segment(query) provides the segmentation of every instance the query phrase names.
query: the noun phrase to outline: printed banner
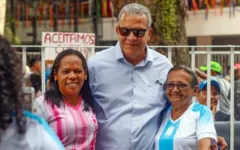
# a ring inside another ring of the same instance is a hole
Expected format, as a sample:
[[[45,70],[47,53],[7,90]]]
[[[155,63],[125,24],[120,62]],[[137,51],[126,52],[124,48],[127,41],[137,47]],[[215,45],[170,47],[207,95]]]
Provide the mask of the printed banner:
[[[57,55],[62,51],[68,48],[68,46],[76,46],[76,48],[71,48],[74,49],[79,50],[84,56],[87,60],[89,52],[92,52],[90,53],[94,54],[94,48],[81,47],[84,46],[95,46],[95,34],[91,33],[82,33],[64,32],[42,32],[42,46],[56,46],[55,48],[53,47],[52,48],[50,47],[45,48],[45,60],[54,60]],[[56,47],[59,46],[64,46],[64,48],[62,47]]]

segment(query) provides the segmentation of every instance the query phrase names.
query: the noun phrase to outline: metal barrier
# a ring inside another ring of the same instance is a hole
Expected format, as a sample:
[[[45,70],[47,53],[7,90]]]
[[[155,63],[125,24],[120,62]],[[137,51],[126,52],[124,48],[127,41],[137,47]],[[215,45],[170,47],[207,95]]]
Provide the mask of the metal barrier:
[[[240,46],[227,45],[222,45],[224,46],[149,46],[150,48],[155,49],[159,48],[164,49],[167,51],[167,55],[169,60],[172,61],[172,49],[177,48],[187,48],[189,49],[189,53],[191,57],[191,69],[195,69],[197,60],[200,55],[205,55],[204,59],[206,59],[206,63],[201,62],[199,63],[206,64],[207,64],[207,68],[210,68],[210,61],[213,60],[218,61],[223,66],[224,63],[225,67],[226,70],[226,64],[231,66],[230,74],[231,78],[231,83],[234,83],[234,62],[240,62]],[[41,62],[42,66],[41,70],[42,82],[42,92],[45,92],[45,48],[67,48],[65,47],[55,46],[51,46],[45,47],[47,46],[25,45],[13,45],[15,46],[12,46],[17,48],[21,51],[20,54],[22,58],[23,69],[25,69],[27,60],[27,55],[37,55],[41,56]],[[231,101],[230,108],[230,144],[231,150],[234,150],[234,116],[234,84],[231,84],[230,103]],[[89,47],[81,46],[68,46],[68,48],[88,48],[88,54],[93,55],[94,55],[94,51],[99,51],[106,48],[108,48],[111,46],[87,46]],[[208,78],[207,85],[207,94],[210,95],[210,78]],[[40,52],[28,52],[26,51],[30,48],[38,48]],[[208,95],[207,99],[207,103],[209,107],[210,105],[210,98]],[[207,72],[207,76],[210,77],[210,69],[208,69]],[[238,61],[233,61],[236,59]],[[99,50],[96,49],[101,49]]]

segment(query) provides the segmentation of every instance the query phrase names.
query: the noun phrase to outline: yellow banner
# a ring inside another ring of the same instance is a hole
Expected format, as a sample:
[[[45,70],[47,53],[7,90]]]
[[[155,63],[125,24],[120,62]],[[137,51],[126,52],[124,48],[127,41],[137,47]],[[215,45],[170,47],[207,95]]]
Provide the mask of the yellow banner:
[[[6,11],[6,0],[0,0],[0,34],[2,34],[3,36],[4,32],[5,21]]]

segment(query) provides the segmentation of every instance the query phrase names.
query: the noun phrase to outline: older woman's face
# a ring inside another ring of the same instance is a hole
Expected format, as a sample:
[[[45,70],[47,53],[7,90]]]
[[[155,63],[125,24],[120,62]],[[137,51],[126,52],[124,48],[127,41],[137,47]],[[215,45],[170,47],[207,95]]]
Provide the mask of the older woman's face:
[[[60,65],[59,68],[57,72],[54,72],[54,76],[55,80],[57,80],[59,87],[59,88],[61,92],[64,96],[69,97],[74,96],[74,97],[78,96],[81,89],[83,85],[84,81],[87,76],[83,67],[82,61],[81,60],[78,56],[74,55],[70,55],[63,57],[64,58],[60,61]]]
[[[174,70],[176,71],[172,71],[168,76],[168,79],[166,83],[166,92],[169,100],[172,104],[187,103],[192,100],[192,96],[194,95],[194,89],[190,86],[191,77],[189,74],[182,70]]]

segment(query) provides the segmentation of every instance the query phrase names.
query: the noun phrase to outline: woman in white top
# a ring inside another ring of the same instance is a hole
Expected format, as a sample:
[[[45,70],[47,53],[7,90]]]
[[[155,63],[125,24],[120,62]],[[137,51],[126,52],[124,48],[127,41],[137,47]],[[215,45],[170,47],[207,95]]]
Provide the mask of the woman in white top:
[[[22,72],[21,63],[17,54],[8,41],[4,37],[0,35],[0,98],[0,150],[63,150],[64,148],[62,144],[55,133],[51,129],[45,121],[36,115],[32,114],[31,112],[25,111],[26,108],[30,109],[26,103],[24,103],[25,99],[23,91],[23,84],[22,80],[23,76]]]
[[[216,133],[213,121],[212,114],[209,108],[205,106],[198,103],[193,102],[192,99],[194,95],[198,84],[197,77],[191,69],[184,66],[176,66],[169,70],[167,80],[165,86],[167,96],[171,104],[169,107],[167,107],[163,115],[161,126],[155,138],[155,150],[207,150],[211,149],[211,145],[217,143],[216,137]]]

